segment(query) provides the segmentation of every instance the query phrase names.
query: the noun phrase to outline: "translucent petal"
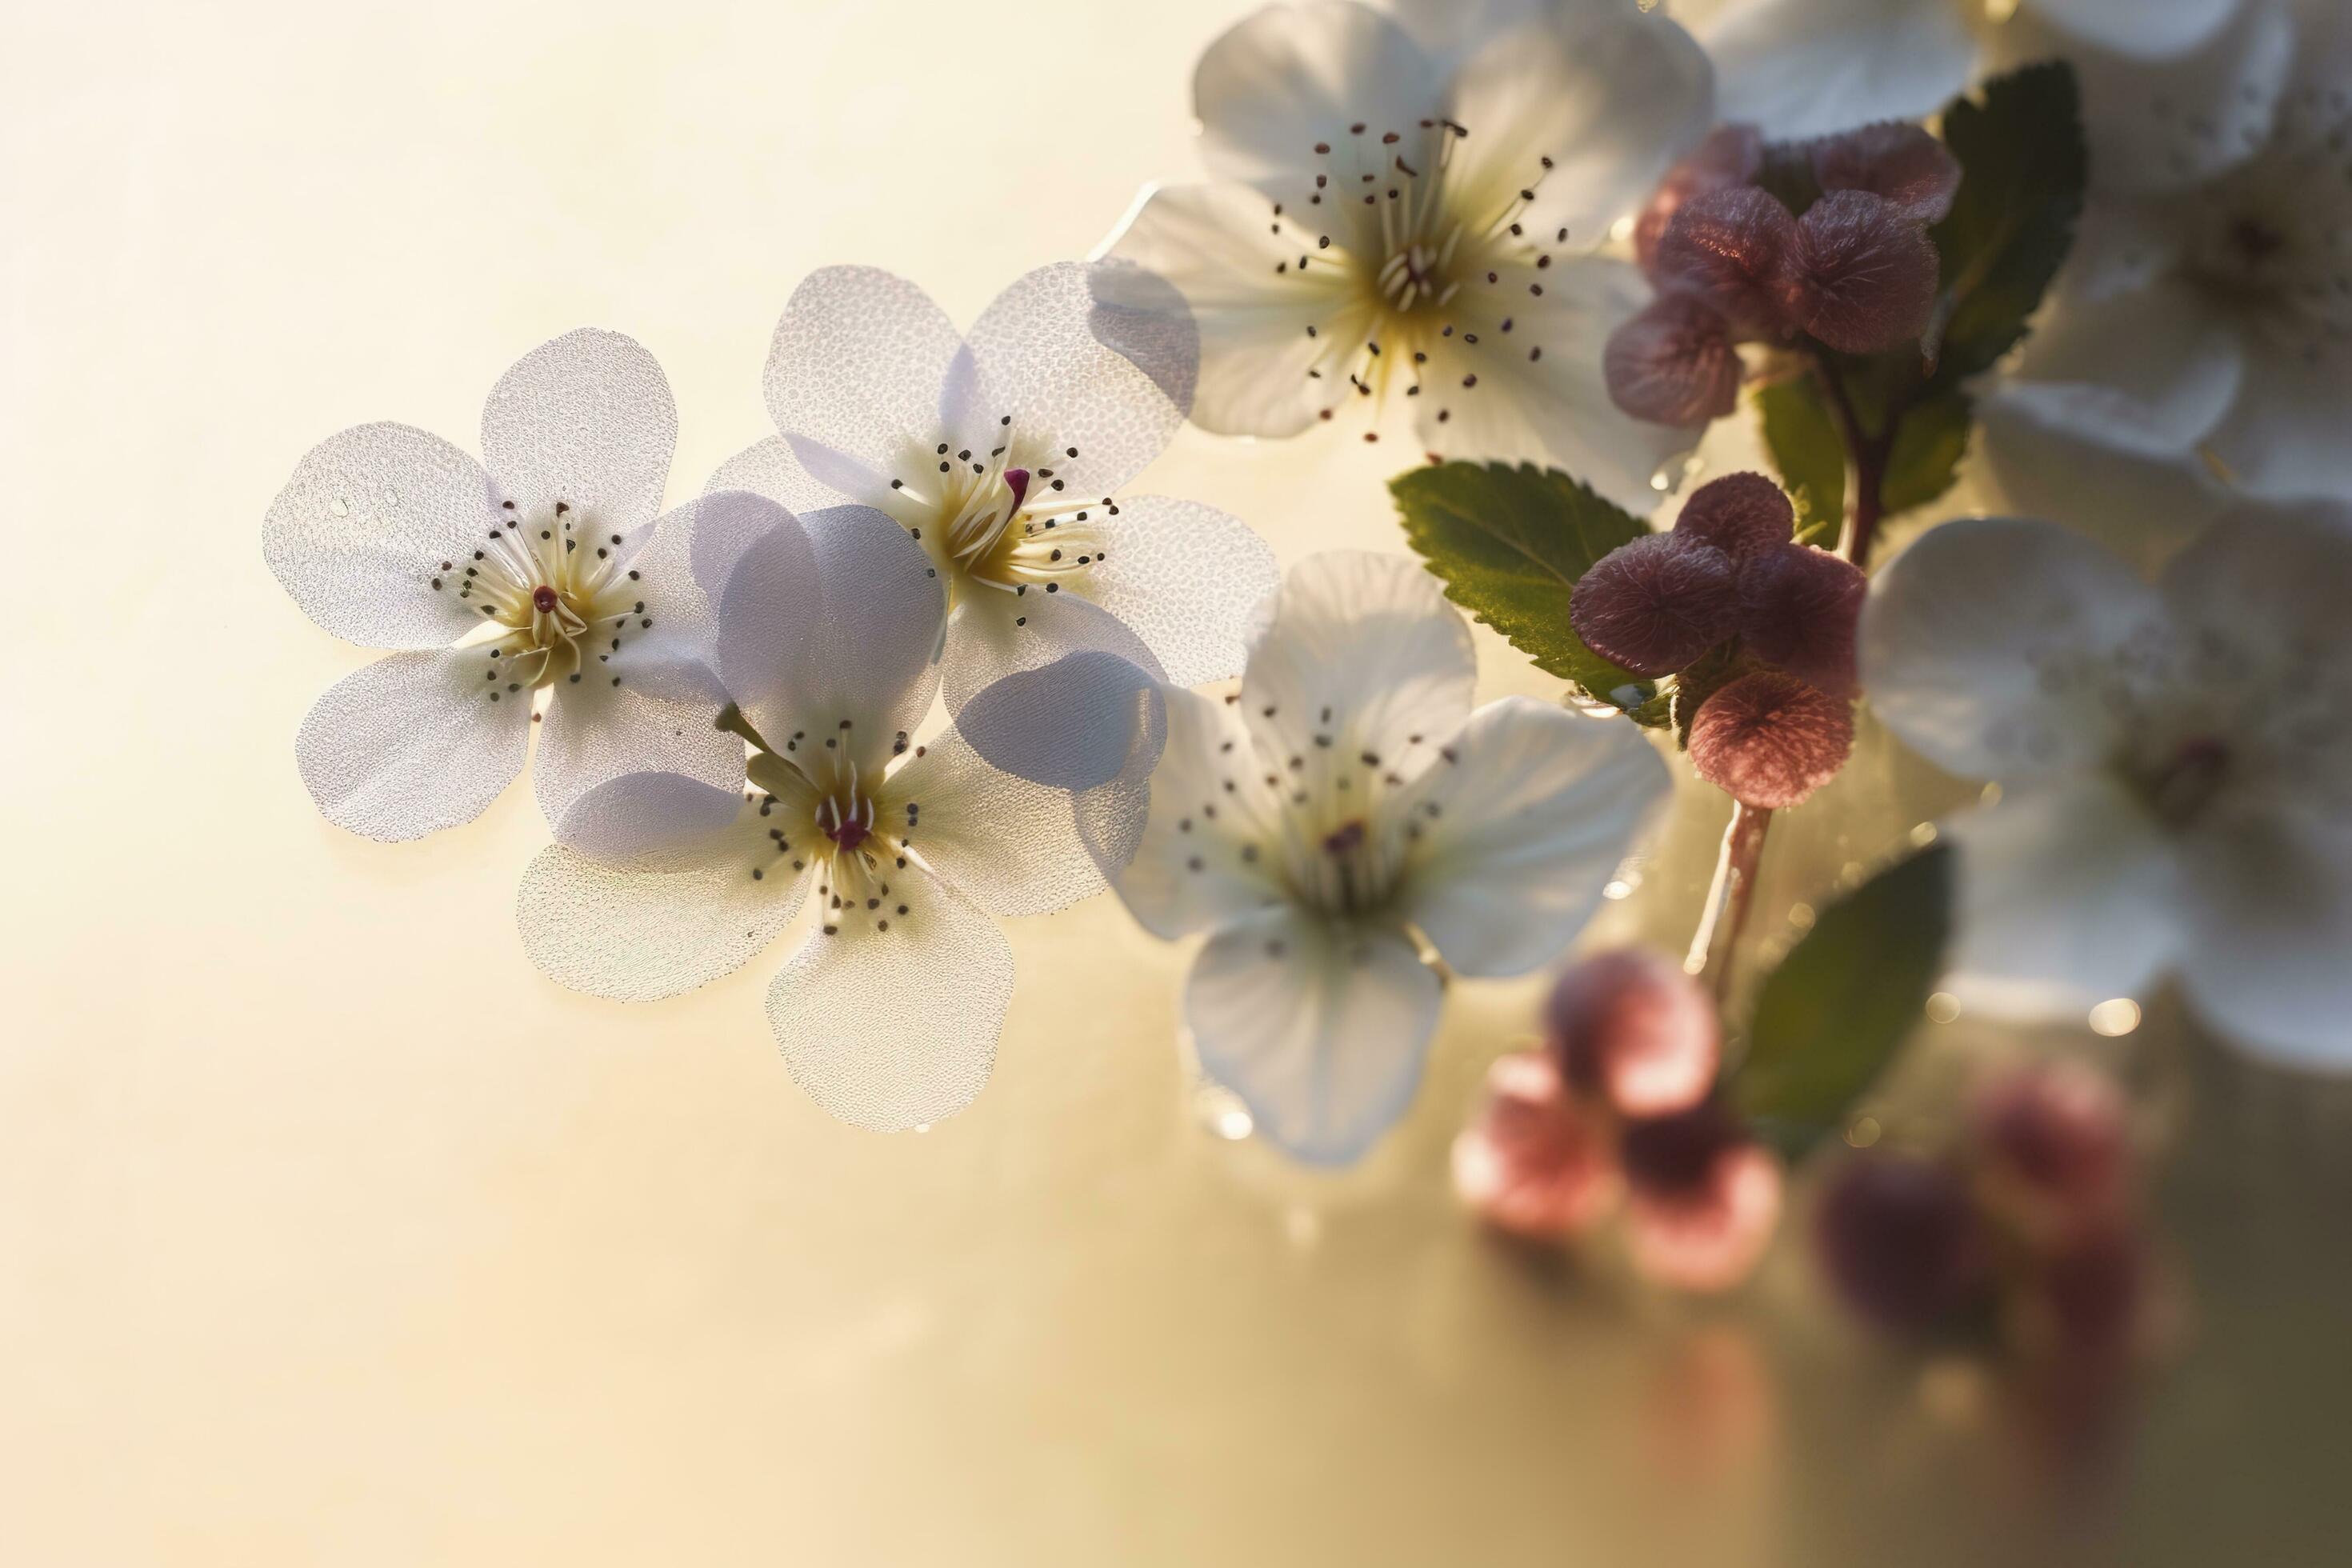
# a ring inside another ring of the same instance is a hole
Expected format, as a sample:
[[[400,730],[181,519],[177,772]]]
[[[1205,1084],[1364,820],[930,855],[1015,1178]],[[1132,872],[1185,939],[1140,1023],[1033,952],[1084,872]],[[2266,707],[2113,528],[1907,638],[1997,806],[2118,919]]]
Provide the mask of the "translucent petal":
[[[1340,267],[1309,262],[1317,253],[1313,233],[1270,233],[1269,200],[1244,184],[1160,186],[1150,191],[1104,248],[1164,277],[1184,295],[1198,329],[1201,362],[1191,418],[1203,428],[1221,434],[1287,437],[1307,429],[1345,388],[1345,382],[1307,376],[1332,341],[1358,341],[1366,328],[1355,286]]]
[[[1007,917],[1049,913],[1089,896],[1105,887],[1103,876],[1079,838],[1068,793],[1015,777],[991,765],[955,730],[936,736],[891,776],[891,797],[919,805],[919,820],[904,838],[929,868],[991,915]]]
[[[497,491],[528,517],[564,501],[583,514],[591,531],[633,532],[653,521],[660,510],[677,429],[674,399],[659,366],[644,347],[621,333],[581,328],[551,341],[523,357],[500,378],[485,405],[482,430],[484,461]]]
[[[1859,642],[1863,685],[1878,714],[1906,742],[1948,771],[1971,778],[2013,779],[2067,770],[2107,756],[2130,719],[2130,704],[2116,702],[2117,653],[2135,634],[2161,623],[2156,594],[2113,555],[2054,525],[2008,519],[1958,521],[1930,531],[1879,574],[1864,609]]]
[[[1316,166],[1316,144],[1343,144],[1354,124],[1367,124],[1373,133],[1410,129],[1442,108],[1441,85],[1426,57],[1396,22],[1366,5],[1315,0],[1306,4],[1263,6],[1219,37],[1200,58],[1192,84],[1195,111],[1202,123],[1203,161],[1222,178],[1246,179]]]
[[[764,374],[768,408],[781,432],[811,439],[887,474],[908,439],[920,439],[936,427],[940,393],[961,341],[952,323],[918,287],[886,271],[866,267],[829,267],[812,273],[794,291],[776,329]]]
[[[1468,626],[1444,599],[1440,583],[1409,557],[1334,551],[1311,557],[1293,568],[1262,610],[1241,692],[1241,710],[1265,767],[1319,796],[1334,773],[1373,764],[1408,779],[1436,760],[1436,749],[1465,723],[1476,675]],[[1367,753],[1380,762],[1360,765]]]
[[[770,499],[797,516],[852,500],[871,502],[877,498],[865,494],[846,495],[810,472],[803,464],[792,443],[782,436],[770,437],[731,457],[711,476],[706,489],[711,492],[730,490],[753,493]]]
[[[2352,495],[2352,443],[2344,438],[2346,411],[2352,408],[2352,344],[2316,336],[2294,347],[2264,342],[2249,352],[2244,379],[2235,405],[2209,445],[2237,487],[2263,498],[2285,500],[2314,495]]]
[[[1916,120],[1939,109],[1969,82],[1978,50],[1951,0],[1741,0],[1728,8],[1707,32],[1706,43],[1718,71],[1717,115],[1724,121],[1758,123],[1771,137],[1820,136],[1880,120]]]
[[[1262,1135],[1303,1163],[1337,1165],[1356,1161],[1405,1112],[1418,1086],[1427,1045],[1438,1021],[1442,987],[1402,935],[1391,930],[1333,928],[1286,906],[1251,913],[1220,930],[1199,952],[1185,985],[1183,1012],[1203,1069],[1244,1100]]]
[[[2001,509],[2021,515],[2063,519],[2069,528],[2091,537],[2143,570],[2167,557],[2223,510],[2229,498],[2200,456],[2187,454],[2163,460],[2132,456],[2061,431],[2011,401],[2008,384],[2000,384],[1980,399],[1980,447],[1990,488],[2001,500]]]
[[[287,591],[316,624],[336,636],[373,647],[435,647],[464,637],[480,617],[456,595],[454,581],[436,592],[433,584],[446,564],[463,563],[496,520],[485,474],[474,459],[436,437],[396,424],[373,424],[342,431],[308,452],[266,515],[263,529],[264,557]]]
[[[1239,675],[1245,653],[1243,638],[1255,608],[1279,584],[1279,570],[1272,549],[1238,518],[1195,502],[1155,496],[1121,498],[1117,513],[1091,524],[1104,547],[1101,560],[1077,589],[1132,630],[1158,660],[1169,684],[1188,688]]]
[[[1157,457],[1186,416],[1200,360],[1198,332],[1181,296],[1171,285],[1128,263],[1056,264],[1031,272],[1012,285],[985,310],[966,337],[977,376],[965,409],[947,411],[946,427],[971,440],[997,436],[1001,417],[1010,415],[1013,435],[1043,440],[1053,454],[1050,477],[1063,480],[1072,495],[1108,494]]]
[[[599,648],[595,663],[608,676],[623,676],[625,689],[669,701],[704,704],[713,717],[726,699],[717,677],[717,599],[741,552],[772,528],[792,525],[765,498],[722,490],[671,510],[650,530],[643,548],[628,562],[643,608],[626,627],[620,649]]]
[[[559,827],[571,807],[595,786],[627,775],[648,773],[679,774],[733,795],[741,787],[746,751],[740,737],[714,727],[718,704],[667,700],[625,683],[615,688],[600,665],[575,683],[559,682],[550,692],[532,768],[535,795],[551,827]]]
[[[2185,848],[2189,930],[2181,962],[2185,986],[2199,1012],[2221,1033],[2276,1065],[2339,1072],[2352,1069],[2352,971],[2343,961],[2352,947],[2352,829],[2295,811],[2228,810],[2193,834]]]
[[[2174,281],[2098,300],[2078,300],[2046,313],[2014,374],[2002,380],[1995,395],[2010,409],[2057,433],[2131,455],[2165,458],[2192,454],[2230,411],[2239,394],[2244,359],[2238,325],[2216,313],[2204,291]]]
[[[385,841],[404,841],[474,819],[513,781],[524,763],[530,732],[530,692],[506,690],[507,682],[484,679],[488,661],[478,651],[445,650],[397,652],[363,668],[330,689],[310,710],[296,738],[297,761],[305,783],[323,816],[348,831]]]
[[[887,923],[845,922],[833,936],[814,931],[772,984],[768,997],[768,1016],[792,1077],[822,1108],[843,1121],[876,1131],[905,1131],[936,1122],[970,1104],[986,1084],[1014,980],[1013,951],[993,921],[968,900],[930,877],[909,868],[892,884],[908,907]]]
[[[1402,909],[1458,973],[1473,976],[1522,974],[1558,957],[1599,906],[1602,887],[1632,847],[1637,831],[1670,792],[1669,773],[1654,749],[1632,724],[1597,721],[1525,698],[1512,696],[1480,708],[1398,805],[1422,826],[1409,850]]]
[[[1167,693],[1167,743],[1150,782],[1149,817],[1129,863],[1115,876],[1113,886],[1134,918],[1153,934],[1171,940],[1225,924],[1245,913],[1285,900],[1278,877],[1280,805],[1269,792],[1237,707],[1186,690]]]
[[[643,1001],[681,994],[737,969],[780,934],[803,902],[809,878],[793,869],[790,852],[769,836],[776,819],[742,795],[672,775],[642,775],[610,782],[577,803],[561,827],[563,837],[610,852],[633,844],[667,846],[598,858],[559,844],[541,851],[524,873],[518,900],[518,921],[526,952],[541,971],[568,988],[618,1000]]]
[[[950,622],[942,660],[947,706],[971,745],[997,767],[1039,783],[1065,789],[1087,789],[1129,772],[1139,746],[1156,751],[1161,731],[1159,664],[1134,634],[1106,611],[1070,594],[1048,595],[1033,588],[1021,597],[982,590],[959,605]]]

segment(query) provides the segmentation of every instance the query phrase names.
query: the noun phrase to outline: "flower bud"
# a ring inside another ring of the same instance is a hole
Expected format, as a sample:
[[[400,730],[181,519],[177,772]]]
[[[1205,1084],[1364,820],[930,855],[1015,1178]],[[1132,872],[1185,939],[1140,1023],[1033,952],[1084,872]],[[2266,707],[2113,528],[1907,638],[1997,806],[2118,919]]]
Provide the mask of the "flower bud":
[[[1656,1116],[1687,1109],[1707,1097],[1719,1065],[1720,1026],[1714,1005],[1679,965],[1649,949],[1624,949],[1599,954],[1574,964],[1560,975],[1545,1006],[1546,1034],[1571,1088],[1601,1098],[1623,1116]]]
[[[1804,288],[1794,269],[1798,236],[1797,223],[1777,199],[1759,188],[1740,186],[1708,193],[1685,201],[1660,237],[1653,269],[1661,290],[1697,300],[1722,315],[1740,334],[1780,339],[1790,330]]]
[[[1678,545],[1669,534],[1651,534],[1628,542],[1604,556],[1584,574],[1573,591],[1569,616],[1577,636],[1593,651],[1638,675],[1653,677],[1675,671],[1734,633],[1738,619],[1738,573],[1729,556],[1705,545]]]
[[[1832,1289],[1854,1312],[1883,1329],[1908,1333],[1931,1328],[1982,1298],[1990,1283],[1989,1240],[1962,1175],[1947,1165],[1902,1156],[1868,1155],[1844,1162],[1829,1178],[1815,1215],[1815,1241],[1820,1262]]]
[[[1488,1070],[1486,1100],[1452,1146],[1452,1174],[1459,1199],[1489,1224],[1515,1235],[1539,1239],[1564,1237],[1583,1232],[1609,1213],[1622,1194],[1622,1179],[1602,1128],[1570,1095],[1553,1058],[1544,1052],[1520,1052],[1499,1058]]]
[[[1700,487],[1687,499],[1671,534],[1679,542],[1696,542],[1718,548],[1738,562],[1790,541],[1794,530],[1794,509],[1779,485],[1761,473],[1747,472],[1727,475]]]
[[[1777,809],[1798,805],[1836,774],[1852,749],[1853,728],[1850,705],[1785,672],[1758,669],[1713,692],[1699,708],[1689,731],[1688,751],[1697,773],[1753,809]]]
[[[1797,224],[1790,247],[1791,267],[1801,282],[1794,314],[1806,331],[1833,350],[1859,355],[1888,352],[1921,338],[1933,316],[1938,283],[1938,258],[1923,227],[1886,198],[1861,190],[1833,192],[1812,205]]]
[[[2125,1109],[2120,1094],[2105,1076],[2075,1063],[2011,1073],[1986,1089],[1971,1108],[1969,1128],[1981,1164],[2003,1198],[2061,1220],[2116,1211],[2127,1195],[2133,1163]]]
[[[1940,141],[1916,124],[1890,121],[1817,140],[1809,145],[1810,161],[1816,178],[1825,194],[1852,189],[1884,196],[1915,223],[1937,224],[1949,214],[1961,177],[1960,165]]]
[[[1741,633],[1747,650],[1835,698],[1851,698],[1856,687],[1855,643],[1859,617],[1868,587],[1866,574],[1837,555],[1815,548],[1784,542],[1747,561],[1741,571]]]
[[[1602,362],[1605,382],[1613,403],[1628,416],[1652,423],[1682,426],[1704,424],[1734,412],[1743,367],[1727,324],[1720,316],[1697,300],[1665,295],[1621,324],[1606,341]]]
[[[1690,154],[1670,168],[1635,223],[1633,237],[1637,258],[1645,271],[1652,268],[1659,241],[1676,211],[1690,198],[1717,190],[1752,184],[1763,163],[1762,141],[1757,126],[1743,124],[1727,124],[1716,127]]]
[[[1630,1122],[1623,1131],[1622,1152],[1628,1182],[1627,1237],[1635,1267],[1652,1280],[1685,1290],[1711,1291],[1727,1289],[1751,1273],[1769,1242],[1781,1207],[1782,1182],[1779,1163],[1716,1103],[1706,1103],[1669,1117]]]
[[[2081,1226],[2044,1259],[2025,1307],[2024,1326],[2030,1340],[2049,1352],[2097,1362],[2127,1356],[2140,1339],[2149,1285],[2147,1262],[2141,1239],[2130,1226],[2117,1219]]]

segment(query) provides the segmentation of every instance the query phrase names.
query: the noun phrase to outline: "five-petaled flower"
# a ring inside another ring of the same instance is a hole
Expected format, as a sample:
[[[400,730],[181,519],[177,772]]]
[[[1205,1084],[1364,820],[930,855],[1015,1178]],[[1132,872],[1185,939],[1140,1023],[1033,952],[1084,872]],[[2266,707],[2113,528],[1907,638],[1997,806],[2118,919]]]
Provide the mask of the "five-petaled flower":
[[[1410,1102],[1437,1017],[1441,984],[1420,943],[1465,976],[1521,974],[1554,959],[1597,907],[1603,884],[1668,784],[1664,764],[1638,731],[1518,697],[1469,710],[1475,667],[1467,627],[1430,575],[1403,558],[1343,552],[1314,557],[1293,570],[1262,613],[1239,691],[1226,699],[1170,691],[1166,749],[1150,781],[1150,813],[1130,864],[1113,877],[1114,889],[1140,922],[1164,939],[1210,932],[1186,983],[1183,1012],[1204,1070],[1242,1097],[1270,1140],[1304,1161],[1338,1163],[1359,1157]]]
[[[1202,358],[1193,420],[1214,432],[1280,437],[1391,395],[1413,400],[1420,442],[1432,453],[1551,461],[1622,500],[1645,495],[1663,461],[1690,445],[1688,433],[1634,423],[1612,405],[1600,377],[1599,353],[1609,333],[1646,301],[1639,274],[1595,253],[1712,120],[1711,70],[1695,43],[1670,20],[1625,0],[1555,0],[1486,8],[1431,1],[1403,5],[1397,18],[1343,0],[1266,6],[1225,33],[1202,58],[1193,87],[1213,183],[1151,189],[1106,248],[1151,268],[1182,289],[1200,322]]]
[[[1955,987],[1964,1001],[1995,1014],[2072,1010],[2140,993],[2167,971],[2177,972],[2191,1003],[2215,1027],[2271,1059],[2315,1067],[2352,1065],[2352,528],[2344,518],[2244,509],[2220,521],[2172,562],[2154,588],[2104,550],[2047,523],[2005,520],[1958,521],[1923,535],[1876,580],[1863,618],[1860,663],[1871,701],[1894,732],[1947,771],[2002,784],[2000,804],[1949,823],[1962,847]]]
[[[660,766],[710,782],[725,779],[739,749],[703,718],[717,690],[698,650],[708,606],[677,548],[649,555],[677,426],[669,389],[652,356],[625,335],[583,329],[548,342],[516,363],[493,388],[482,417],[483,464],[429,433],[383,423],[346,430],[307,453],[264,521],[264,554],[285,589],[321,627],[361,645],[400,649],[331,687],[303,721],[296,745],[301,774],[321,811],[339,826],[383,840],[408,839],[474,819],[522,768],[535,720],[541,720],[536,791],[551,824],[592,786],[633,768]]]

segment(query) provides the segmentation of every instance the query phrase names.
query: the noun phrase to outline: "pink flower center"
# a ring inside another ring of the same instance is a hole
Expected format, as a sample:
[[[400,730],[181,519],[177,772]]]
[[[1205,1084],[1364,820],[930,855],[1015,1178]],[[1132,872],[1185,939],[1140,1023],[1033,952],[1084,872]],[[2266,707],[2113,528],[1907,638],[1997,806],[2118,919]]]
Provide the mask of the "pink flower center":
[[[532,603],[536,610],[542,614],[553,614],[560,605],[560,597],[556,590],[551,586],[541,585],[535,588],[532,595]]]

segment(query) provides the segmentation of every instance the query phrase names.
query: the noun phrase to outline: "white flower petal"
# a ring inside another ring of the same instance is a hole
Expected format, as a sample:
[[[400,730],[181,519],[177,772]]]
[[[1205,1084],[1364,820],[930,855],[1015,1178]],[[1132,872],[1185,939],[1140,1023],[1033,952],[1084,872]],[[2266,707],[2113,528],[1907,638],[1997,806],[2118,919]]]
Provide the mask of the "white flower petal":
[[[2245,503],[2234,509],[2168,564],[2158,584],[2177,623],[2186,631],[2216,633],[2231,649],[2234,678],[2253,687],[2291,675],[2294,659],[2325,658],[2340,650],[2352,657],[2352,536],[2345,508],[2312,503]]]
[[[1183,689],[1167,692],[1167,742],[1150,781],[1149,817],[1129,861],[1113,878],[1113,886],[1135,920],[1156,935],[1171,940],[1211,929],[1284,900],[1276,860],[1267,852],[1278,840],[1280,805],[1270,795],[1237,707]]]
[[[2009,519],[1970,519],[1930,530],[1878,574],[1864,610],[1859,646],[1862,681],[1877,713],[1900,738],[1940,767],[1966,777],[2011,779],[2056,772],[2107,755],[2126,716],[2110,690],[2115,650],[2162,616],[2155,592],[2110,553],[2052,524]]]
[[[1475,661],[1467,625],[1444,600],[1440,582],[1409,557],[1333,551],[1313,556],[1294,567],[1260,611],[1239,704],[1266,770],[1311,793],[1323,794],[1327,776],[1374,765],[1408,779],[1436,760],[1436,748],[1463,727],[1475,679]]]
[[[457,596],[454,579],[435,589],[446,565],[464,563],[496,521],[487,477],[474,459],[435,436],[397,424],[374,424],[342,431],[308,452],[267,513],[262,531],[265,558],[285,589],[314,622],[334,635],[372,647],[441,647],[467,634],[480,617]]]
[[[773,528],[797,525],[763,497],[722,490],[675,509],[642,535],[644,545],[628,562],[636,575],[632,585],[645,608],[622,629],[617,651],[600,644],[589,663],[609,677],[621,676],[626,689],[671,702],[703,705],[711,717],[727,700],[717,676],[717,601],[741,552]]]
[[[631,533],[653,521],[660,510],[677,430],[675,402],[654,356],[623,333],[580,328],[527,353],[500,378],[485,405],[482,430],[484,462],[499,494],[529,517],[563,501],[584,514],[591,531]]]
[[[2182,952],[2179,868],[2168,837],[2138,801],[2103,772],[2011,791],[1996,806],[1955,816],[1946,824],[1959,850],[1955,934],[1947,960],[1951,989],[1967,1007],[2000,1016],[2079,1016],[2103,1000],[2140,995]]]
[[[1790,138],[1822,135],[1880,120],[1914,120],[1936,111],[1968,84],[1978,50],[1951,0],[1746,0],[1727,11],[1706,36],[1718,75],[1718,117],[1727,122],[1756,122],[1770,137]]]
[[[1597,721],[1524,697],[1510,697],[1479,709],[1398,806],[1421,826],[1409,852],[1402,910],[1459,973],[1471,976],[1518,975],[1556,959],[1600,905],[1602,886],[1631,848],[1636,830],[1670,792],[1669,773],[1653,747],[1632,723]]]
[[[682,775],[734,795],[742,784],[746,752],[740,737],[714,727],[718,705],[666,700],[626,683],[615,688],[599,665],[576,684],[560,682],[551,689],[532,766],[535,795],[551,827],[559,829],[568,811],[595,786],[627,775],[648,773]]]
[[[1077,589],[1134,632],[1157,659],[1169,684],[1187,688],[1239,675],[1246,653],[1243,639],[1253,611],[1279,584],[1279,570],[1272,549],[1241,520],[1201,503],[1156,496],[1121,497],[1116,516],[1102,516],[1089,525],[1103,545],[1102,557]]]
[[[909,907],[884,930],[862,921],[844,923],[835,936],[813,931],[770,987],[767,1014],[793,1079],[824,1110],[845,1121],[877,1131],[905,1131],[936,1122],[969,1105],[987,1082],[1014,980],[1013,953],[993,921],[962,896],[911,867],[893,879],[893,892]]]
[[[1387,8],[1441,71],[1449,74],[1496,35],[1541,18],[1556,7],[1591,9],[1612,0],[1391,0]]]
[[[919,817],[903,837],[930,869],[992,916],[1009,917],[1049,913],[1090,896],[1105,887],[1103,875],[1079,838],[1068,792],[1021,779],[992,766],[952,728],[932,739],[892,777],[892,796],[919,806]]]
[[[2238,395],[2244,359],[2238,325],[2210,308],[2205,292],[2184,283],[2169,281],[2099,300],[2075,300],[2046,314],[2016,372],[1998,384],[1999,400],[2052,430],[2132,456],[2162,459],[2189,457],[2228,414]]]
[[[1643,512],[1656,502],[1655,475],[1696,444],[1699,431],[1637,420],[1621,410],[1609,395],[1601,364],[1610,333],[1652,300],[1652,289],[1634,268],[1619,261],[1588,256],[1539,270],[1529,265],[1502,265],[1497,286],[1466,291],[1457,301],[1457,316],[1468,330],[1432,347],[1417,399],[1417,433],[1433,453],[1468,458],[1528,461],[1565,468],[1618,503]]]
[[[1565,226],[1571,245],[1587,249],[1602,242],[1612,223],[1643,205],[1674,161],[1697,142],[1714,121],[1713,69],[1698,44],[1662,10],[1643,13],[1612,0],[1563,0],[1494,37],[1463,63],[1450,88],[1451,117],[1471,132],[1458,142],[1446,182],[1459,210],[1478,216],[1500,211],[1522,187],[1537,193],[1522,220],[1529,233],[1545,236]]]
[[[1319,381],[1308,375],[1332,341],[1360,342],[1368,318],[1350,276],[1339,267],[1317,262],[1312,236],[1270,233],[1270,201],[1245,184],[1165,185],[1150,191],[1104,249],[1160,275],[1183,293],[1198,329],[1201,359],[1192,413],[1193,423],[1218,434],[1286,437],[1306,429],[1348,390],[1335,372]]]
[[[1370,134],[1410,129],[1441,110],[1441,85],[1428,59],[1401,26],[1376,9],[1341,0],[1305,0],[1263,6],[1217,37],[1198,61],[1194,78],[1194,110],[1202,122],[1203,161],[1221,177],[1244,180],[1315,166],[1317,143],[1343,145],[1355,124],[1368,125]]]
[[[530,727],[530,692],[507,692],[504,682],[483,679],[488,660],[478,650],[446,649],[394,653],[345,678],[324,694],[306,716],[296,740],[298,766],[322,815],[348,831],[385,841],[404,841],[474,819],[510,784],[524,764]]]
[[[795,453],[794,443],[781,436],[769,437],[730,458],[712,474],[706,488],[708,492],[732,491],[748,492],[765,497],[798,516],[853,500],[870,503],[877,498],[867,494],[845,494],[810,472]]]
[[[2053,27],[2104,50],[2144,59],[2159,59],[2189,52],[2210,41],[2243,6],[2243,0],[2032,0],[2032,14]]]
[[[1184,417],[1192,395],[1200,358],[1198,331],[1180,292],[1170,283],[1127,262],[1053,265],[1027,274],[998,296],[966,334],[976,375],[969,409],[950,413],[947,426],[966,439],[1001,441],[1000,418],[1010,414],[1013,434],[1048,442],[1052,477],[1063,480],[1071,495],[1110,493],[1159,455]]]
[[[1149,772],[1164,732],[1158,663],[1131,631],[1106,611],[1070,594],[1048,595],[1034,587],[1024,596],[979,590],[957,607],[950,620],[941,660],[946,703],[967,741],[995,767],[1051,787],[1082,790]]]
[[[1335,928],[1284,907],[1260,910],[1220,930],[1199,952],[1186,984],[1183,1012],[1203,1069],[1244,1100],[1261,1134],[1301,1162],[1342,1165],[1359,1158],[1402,1116],[1414,1094],[1441,1004],[1441,985],[1402,934],[1391,930]]]
[[[2196,1007],[2213,1026],[2252,1052],[2280,1066],[2336,1071],[2352,1070],[2352,830],[2342,822],[2322,823],[2291,811],[2236,812],[2200,825],[2182,851],[2189,892],[2189,931],[2181,960],[2183,984]]]
[[[1994,386],[1979,401],[1979,450],[1993,492],[2003,499],[2003,510],[2021,515],[2064,519],[2069,528],[2097,541],[2137,567],[2146,569],[2168,557],[2221,512],[2229,500],[2200,454],[2157,459],[2133,456],[2053,427]]]
[[[775,939],[800,907],[809,881],[769,836],[772,818],[741,795],[673,775],[652,774],[615,780],[578,801],[562,826],[564,837],[605,851],[598,858],[560,844],[542,850],[525,871],[518,899],[518,922],[526,952],[541,972],[571,989],[618,1000],[643,1001],[677,994],[732,972]],[[625,847],[667,845],[622,855]]]
[[[764,374],[768,408],[781,432],[812,440],[876,471],[890,472],[908,440],[920,440],[937,427],[940,394],[962,340],[946,315],[916,286],[883,270],[863,267],[829,267],[812,273],[794,291],[776,329]]]
[[[2352,418],[2352,346],[2313,334],[2290,346],[2257,341],[2250,350],[2239,398],[2230,416],[2213,434],[2210,445],[2237,487],[2253,495],[2283,500],[2320,495],[2352,496],[2352,442],[2345,438],[2347,418]]]

